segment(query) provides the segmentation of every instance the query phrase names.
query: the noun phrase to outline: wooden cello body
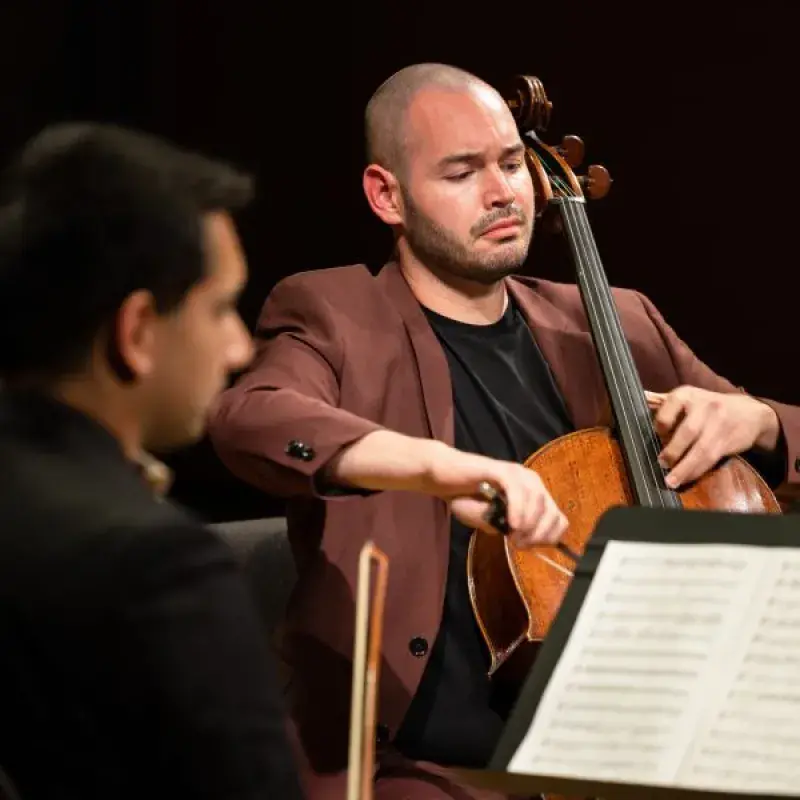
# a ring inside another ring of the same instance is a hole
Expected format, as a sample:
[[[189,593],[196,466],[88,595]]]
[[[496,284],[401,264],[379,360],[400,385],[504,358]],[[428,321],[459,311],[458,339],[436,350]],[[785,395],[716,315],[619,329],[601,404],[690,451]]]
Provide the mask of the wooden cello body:
[[[728,458],[694,484],[676,492],[665,486],[665,471],[657,462],[661,446],[629,346],[626,340],[585,211],[586,198],[606,194],[611,181],[603,167],[589,167],[587,178],[578,178],[571,169],[582,159],[583,144],[575,137],[567,137],[558,149],[544,144],[536,134],[548,125],[551,106],[538,79],[521,75],[506,97],[526,146],[527,162],[535,183],[538,211],[558,212],[555,220],[569,242],[581,295],[612,412],[614,426],[581,430],[558,438],[530,456],[525,465],[537,471],[570,524],[559,546],[519,551],[508,538],[476,532],[472,535],[467,566],[472,607],[491,657],[490,675],[517,682],[523,679],[558,610],[571,579],[575,556],[582,554],[600,516],[613,505],[639,505],[661,508],[707,509],[755,513],[781,513],[777,499],[760,475],[741,457]],[[497,512],[502,515],[503,498],[494,496]]]

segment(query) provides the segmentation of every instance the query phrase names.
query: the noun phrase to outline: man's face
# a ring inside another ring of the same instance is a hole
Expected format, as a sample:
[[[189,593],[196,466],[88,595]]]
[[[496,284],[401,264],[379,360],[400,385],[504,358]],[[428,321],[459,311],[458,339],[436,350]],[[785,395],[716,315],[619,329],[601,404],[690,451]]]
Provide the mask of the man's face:
[[[533,231],[535,205],[533,184],[524,160],[524,148],[510,111],[499,95],[481,87],[457,92],[438,89],[422,90],[411,103],[406,118],[406,151],[405,172],[400,182],[404,203],[404,232],[409,248],[422,263],[432,269],[488,285],[519,270],[526,258]]]
[[[209,214],[204,221],[205,244],[208,264],[206,276],[190,290],[179,308],[159,322],[154,349],[153,370],[147,378],[146,447],[157,451],[182,446],[198,439],[203,435],[209,409],[219,393],[226,387],[230,373],[246,366],[253,356],[252,340],[237,311],[238,297],[246,282],[246,264],[232,220],[225,214]]]

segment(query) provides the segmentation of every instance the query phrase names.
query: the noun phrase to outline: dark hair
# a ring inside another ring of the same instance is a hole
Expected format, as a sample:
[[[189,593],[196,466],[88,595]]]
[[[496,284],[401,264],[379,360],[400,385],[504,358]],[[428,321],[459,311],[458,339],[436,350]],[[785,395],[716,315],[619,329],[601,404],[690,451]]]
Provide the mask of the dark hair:
[[[233,213],[249,203],[253,190],[251,178],[227,165],[178,148],[154,136],[106,124],[67,123],[50,126],[29,142],[11,165],[5,178],[0,214],[0,376],[40,375],[55,379],[83,367],[95,340],[114,318],[125,298],[138,289],[151,291],[159,312],[168,313],[179,305],[187,292],[205,273],[202,218],[205,213],[217,211]]]

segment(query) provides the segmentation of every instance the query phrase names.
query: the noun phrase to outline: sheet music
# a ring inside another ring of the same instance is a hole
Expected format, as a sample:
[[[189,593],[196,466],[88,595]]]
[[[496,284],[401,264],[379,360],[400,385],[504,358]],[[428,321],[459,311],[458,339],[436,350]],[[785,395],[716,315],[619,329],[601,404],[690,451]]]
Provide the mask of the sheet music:
[[[709,786],[730,791],[795,795],[800,794],[800,554],[793,550],[768,550],[764,581],[758,595],[752,598],[753,610],[743,621],[737,634],[741,641],[741,651],[732,662],[725,682],[721,683],[679,775],[681,783],[690,786]]]
[[[726,545],[686,545],[611,541],[607,546],[573,629],[528,732],[507,767],[512,772],[690,788],[798,794],[800,774],[800,553],[792,549]]]

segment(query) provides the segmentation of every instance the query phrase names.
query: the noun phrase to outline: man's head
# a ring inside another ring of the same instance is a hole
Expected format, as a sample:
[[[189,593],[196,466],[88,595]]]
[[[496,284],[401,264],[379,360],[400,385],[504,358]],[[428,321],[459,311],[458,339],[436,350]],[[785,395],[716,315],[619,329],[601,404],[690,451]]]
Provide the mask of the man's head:
[[[401,254],[404,248],[418,261],[447,281],[448,276],[490,284],[518,270],[525,260],[532,235],[535,208],[533,184],[524,159],[524,148],[511,112],[499,93],[480,79],[460,69],[440,64],[419,64],[400,70],[379,87],[367,106],[365,121],[368,163],[363,182],[368,201],[378,217],[394,228]],[[490,230],[504,222],[507,227]]]
[[[77,385],[109,406],[105,411],[135,419],[143,448],[159,450],[187,444],[202,435],[208,408],[233,370],[243,367],[252,356],[252,344],[235,307],[246,280],[246,264],[230,214],[250,202],[252,181],[224,164],[178,149],[157,138],[108,125],[64,124],[48,128],[28,143],[9,170],[0,207],[0,375],[9,383],[58,390]]]

